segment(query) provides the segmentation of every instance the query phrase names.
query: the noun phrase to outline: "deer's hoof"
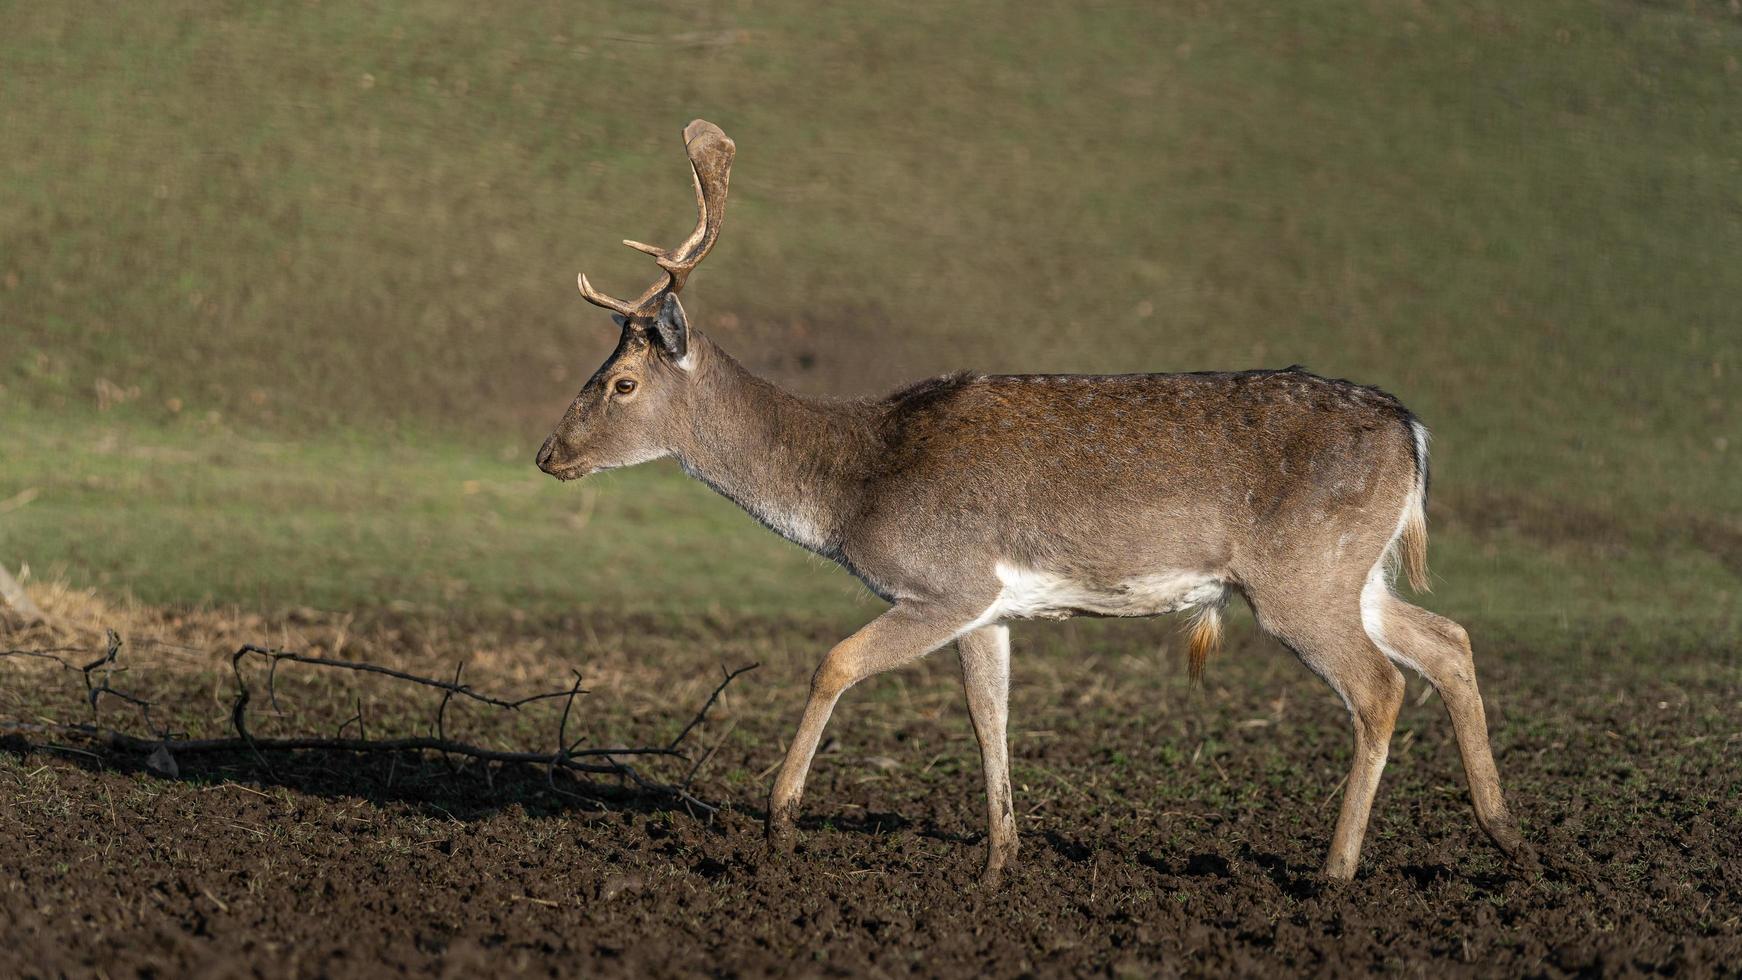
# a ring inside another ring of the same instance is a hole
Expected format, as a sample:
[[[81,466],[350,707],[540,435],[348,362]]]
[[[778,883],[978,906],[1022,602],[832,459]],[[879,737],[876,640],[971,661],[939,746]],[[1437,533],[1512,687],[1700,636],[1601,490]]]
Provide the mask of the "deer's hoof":
[[[1509,818],[1484,824],[1483,829],[1491,840],[1517,870],[1530,874],[1540,870],[1543,866],[1535,847],[1524,838],[1517,825]]]
[[[796,839],[795,820],[790,808],[772,810],[765,824],[765,838],[769,853],[777,857],[785,857],[792,853]]]
[[[1017,849],[1013,838],[1011,843],[1000,845],[988,843],[986,861],[978,882],[983,890],[990,891],[997,889],[1001,885],[1005,869],[1014,863]]]
[[[1488,835],[1493,842],[1507,857],[1517,860],[1531,856],[1533,849],[1523,838],[1516,825],[1509,821],[1486,828]]]
[[[1580,876],[1577,868],[1561,861],[1545,862],[1535,847],[1526,841],[1519,839],[1510,847],[1501,847],[1509,862],[1518,874],[1525,877],[1534,877],[1551,869],[1576,878]]]
[[[1349,883],[1354,879],[1357,868],[1357,861],[1353,859],[1341,859],[1334,857],[1327,861],[1320,871],[1321,879],[1330,886],[1339,886]]]

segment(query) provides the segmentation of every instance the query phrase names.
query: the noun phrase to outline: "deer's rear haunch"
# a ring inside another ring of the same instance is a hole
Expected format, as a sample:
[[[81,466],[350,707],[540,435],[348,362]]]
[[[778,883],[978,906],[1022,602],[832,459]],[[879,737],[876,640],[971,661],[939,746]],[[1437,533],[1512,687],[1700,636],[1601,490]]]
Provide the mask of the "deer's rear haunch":
[[[580,278],[584,298],[612,310],[622,335],[614,353],[585,385],[537,456],[540,468],[564,480],[667,456],[785,538],[839,563],[892,606],[827,653],[812,679],[808,701],[768,802],[767,833],[777,849],[789,848],[806,774],[835,702],[854,683],[957,643],[970,713],[984,763],[990,825],[986,875],[993,880],[1018,851],[1005,746],[1010,650],[1006,622],[1024,619],[1190,613],[1194,670],[1216,644],[1220,611],[1232,592],[1244,596],[1261,624],[1343,697],[1354,727],[1354,758],[1324,871],[1336,879],[1352,877],[1405,686],[1399,665],[1421,672],[1441,694],[1455,728],[1479,823],[1496,844],[1515,858],[1525,850],[1500,793],[1467,635],[1460,626],[1397,597],[1387,570],[1401,564],[1418,589],[1425,588],[1427,432],[1395,398],[1374,388],[1318,377],[1301,370],[1095,376],[961,374],[924,381],[880,399],[826,400],[797,397],[749,373],[688,322],[676,295],[719,237],[735,145],[716,127],[699,119],[684,130],[700,217],[692,236],[672,249],[627,243],[654,256],[663,274],[634,301],[615,300]]]

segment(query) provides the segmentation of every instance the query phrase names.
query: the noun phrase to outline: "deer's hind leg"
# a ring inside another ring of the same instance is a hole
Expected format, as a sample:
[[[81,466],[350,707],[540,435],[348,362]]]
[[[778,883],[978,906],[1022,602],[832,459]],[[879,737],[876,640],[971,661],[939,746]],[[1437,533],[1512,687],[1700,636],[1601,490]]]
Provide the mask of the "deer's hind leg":
[[[1473,654],[1467,632],[1455,622],[1403,601],[1374,578],[1362,595],[1366,625],[1394,660],[1417,671],[1435,687],[1446,707],[1455,732],[1478,823],[1493,842],[1513,861],[1528,863],[1531,853],[1505,804],[1490,745],[1482,700],[1477,686]]]
[[[1262,627],[1287,645],[1307,667],[1323,679],[1342,697],[1350,713],[1354,737],[1354,753],[1332,842],[1323,870],[1327,877],[1344,881],[1354,877],[1373,802],[1388,753],[1389,743],[1405,692],[1404,677],[1362,628],[1357,585],[1343,590],[1324,586],[1309,591],[1298,587],[1299,578],[1292,588],[1247,593]]]

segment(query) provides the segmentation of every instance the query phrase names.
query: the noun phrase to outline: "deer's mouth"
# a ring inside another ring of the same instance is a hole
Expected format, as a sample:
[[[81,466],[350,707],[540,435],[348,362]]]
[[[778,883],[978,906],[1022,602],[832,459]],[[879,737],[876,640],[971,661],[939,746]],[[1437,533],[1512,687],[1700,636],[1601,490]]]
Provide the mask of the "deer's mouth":
[[[589,467],[584,462],[559,461],[544,455],[537,462],[540,470],[561,481],[566,482],[584,477],[594,471],[597,467]]]

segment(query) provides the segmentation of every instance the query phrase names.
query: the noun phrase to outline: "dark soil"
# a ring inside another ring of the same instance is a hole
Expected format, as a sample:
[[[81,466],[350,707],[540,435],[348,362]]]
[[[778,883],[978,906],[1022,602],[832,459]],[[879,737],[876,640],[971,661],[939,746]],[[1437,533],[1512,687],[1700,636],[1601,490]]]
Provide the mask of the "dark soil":
[[[1206,688],[1188,687],[1159,623],[1019,629],[1012,731],[1022,858],[996,892],[977,887],[983,821],[979,767],[949,653],[855,691],[842,703],[812,780],[797,854],[770,861],[760,844],[762,798],[828,629],[747,624],[678,633],[587,623],[588,657],[561,656],[578,624],[479,634],[402,625],[350,643],[344,654],[436,672],[463,654],[479,687],[533,690],[581,665],[590,689],[573,723],[597,744],[669,740],[719,677],[717,665],[762,660],[686,745],[709,757],[693,790],[722,808],[712,816],[610,777],[587,784],[527,767],[452,767],[440,758],[316,753],[182,757],[177,778],[155,774],[137,757],[49,748],[46,737],[0,743],[0,975],[813,975],[1238,974],[1735,975],[1742,963],[1742,680],[1733,653],[1700,649],[1639,651],[1576,643],[1550,656],[1489,637],[1480,662],[1500,766],[1513,807],[1551,867],[1519,874],[1475,830],[1449,726],[1438,704],[1414,679],[1356,882],[1336,887],[1318,878],[1350,742],[1340,704],[1278,648],[1253,637],[1213,664]],[[422,732],[433,698],[375,678],[322,678],[283,668],[280,715],[261,714],[262,730],[330,732],[362,707],[372,736]],[[145,648],[124,680],[194,735],[223,735],[231,685],[223,657]],[[0,716],[82,720],[77,677],[0,661]],[[530,709],[512,717],[482,709],[452,716],[457,733],[484,745],[547,746],[553,718]],[[138,718],[111,704],[105,722],[138,731]],[[651,774],[677,779],[689,766],[672,761]]]

